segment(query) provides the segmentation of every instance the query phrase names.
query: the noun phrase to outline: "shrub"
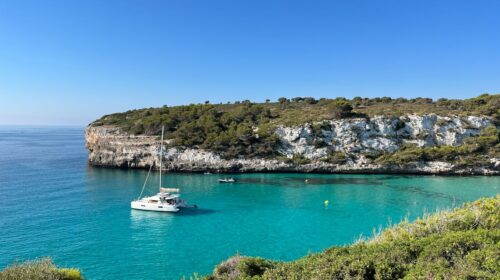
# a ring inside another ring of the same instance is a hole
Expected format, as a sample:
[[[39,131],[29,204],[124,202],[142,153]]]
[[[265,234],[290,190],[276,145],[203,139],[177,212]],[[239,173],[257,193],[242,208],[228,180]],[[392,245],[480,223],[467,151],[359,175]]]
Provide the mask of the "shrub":
[[[490,231],[482,229],[475,231],[471,231],[446,233],[442,236],[433,236],[420,241],[422,243],[422,251],[417,259],[414,268],[405,277],[412,279],[493,279],[500,274],[499,252],[494,252],[495,245],[500,239],[500,231]],[[487,263],[485,266],[474,260],[478,255]],[[496,267],[488,266],[488,263],[496,262]]]
[[[345,100],[334,100],[336,101],[332,101],[329,105],[328,108],[333,118],[343,118],[351,116],[353,107],[352,109],[350,102],[349,102]]]
[[[421,140],[425,140],[429,135],[429,134],[423,131],[420,131],[416,136],[417,139]]]
[[[20,279],[27,280],[83,280],[83,278],[80,271],[76,269],[57,268],[49,258],[39,259],[41,260],[31,261],[27,261],[23,263],[17,263],[10,266],[6,268],[2,271],[0,271],[0,279],[5,280],[16,280]]]
[[[308,164],[312,161],[311,160],[300,154],[296,154],[292,157],[291,161],[295,164],[297,165]]]
[[[436,125],[439,126],[443,126],[448,124],[449,122],[450,121],[442,118],[440,118],[436,121]]]
[[[407,145],[403,145],[400,149],[395,152],[391,154],[385,154],[376,159],[375,162],[381,164],[389,164],[402,165],[423,160],[424,156],[424,152],[423,149],[418,147],[414,145],[409,144]]]
[[[272,268],[273,266],[273,262],[262,258],[258,258],[244,257],[242,258],[241,258],[237,266],[237,268],[239,272],[242,277],[248,277],[259,276],[263,274],[266,270]]]
[[[266,270],[271,268],[274,266],[274,262],[262,258],[246,257],[238,255],[232,257],[218,265],[214,270],[213,275],[216,279],[235,279],[237,278],[242,279],[249,278],[262,275]]]
[[[406,125],[406,124],[403,120],[399,119],[397,119],[395,123],[395,130],[399,130],[405,127]]]
[[[315,104],[319,102],[315,99],[316,98],[311,97],[306,97],[303,99],[305,103],[310,104]]]
[[[230,279],[234,279],[240,276],[240,274],[238,270],[238,265],[242,257],[238,255],[237,255],[233,257],[232,257],[225,261],[215,267],[213,274],[214,277],[218,278],[222,278],[227,277]]]
[[[83,278],[80,271],[78,269],[72,268],[62,268],[58,269],[58,271],[61,276],[61,279],[64,280],[76,280],[83,279]]]
[[[343,164],[346,162],[347,158],[347,156],[342,152],[338,151],[336,152],[332,152],[322,161],[334,164]]]
[[[323,135],[322,131],[325,130],[331,130],[331,124],[326,121],[324,121],[322,122],[313,124],[311,127],[312,132],[314,136],[318,137],[319,135],[320,137]]]
[[[380,150],[374,150],[367,152],[361,154],[363,155],[368,159],[373,160],[378,158],[384,155],[385,153],[384,151]]]

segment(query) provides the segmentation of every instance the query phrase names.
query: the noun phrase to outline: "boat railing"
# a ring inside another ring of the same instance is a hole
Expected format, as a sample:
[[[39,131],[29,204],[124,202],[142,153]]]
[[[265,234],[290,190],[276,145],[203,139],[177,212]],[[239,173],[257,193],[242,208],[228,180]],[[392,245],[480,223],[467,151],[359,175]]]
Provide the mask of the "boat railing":
[[[179,188],[160,188],[160,192],[163,193],[167,193],[178,192],[176,193],[180,192],[180,189]]]

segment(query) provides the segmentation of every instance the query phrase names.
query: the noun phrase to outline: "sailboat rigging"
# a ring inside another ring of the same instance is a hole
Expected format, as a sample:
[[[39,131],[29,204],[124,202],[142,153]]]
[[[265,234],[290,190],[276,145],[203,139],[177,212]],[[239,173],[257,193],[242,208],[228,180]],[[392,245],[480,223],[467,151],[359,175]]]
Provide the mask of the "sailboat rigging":
[[[158,174],[159,178],[159,191],[156,195],[148,197],[141,197],[147,184],[148,179],[153,166],[153,165],[150,166],[149,171],[138,199],[131,202],[131,209],[141,210],[163,212],[178,212],[180,208],[191,207],[196,207],[196,205],[190,205],[184,200],[180,199],[180,188],[166,188],[162,187],[162,166],[164,135],[164,127],[162,127],[162,132],[161,137],[159,157],[159,165],[160,169]]]

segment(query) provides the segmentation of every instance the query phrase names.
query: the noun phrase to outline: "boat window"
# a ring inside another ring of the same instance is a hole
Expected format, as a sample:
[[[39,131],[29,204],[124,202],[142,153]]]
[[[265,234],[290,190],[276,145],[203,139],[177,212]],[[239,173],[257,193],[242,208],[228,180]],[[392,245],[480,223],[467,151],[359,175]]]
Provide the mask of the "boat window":
[[[158,208],[163,208],[163,206],[158,206]]]
[[[140,205],[143,207],[145,207],[145,205]]]

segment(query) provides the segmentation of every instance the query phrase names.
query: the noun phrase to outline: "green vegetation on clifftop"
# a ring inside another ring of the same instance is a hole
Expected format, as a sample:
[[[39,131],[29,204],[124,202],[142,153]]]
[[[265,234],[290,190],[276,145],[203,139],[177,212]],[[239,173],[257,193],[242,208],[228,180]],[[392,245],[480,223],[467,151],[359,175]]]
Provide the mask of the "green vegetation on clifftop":
[[[370,240],[363,240],[349,246],[333,247],[321,253],[309,255],[296,261],[288,262],[280,262],[250,257],[235,256],[217,266],[212,275],[203,277],[208,280],[227,279],[497,279],[500,274],[500,195],[495,198],[482,199],[451,211],[443,211],[417,220],[412,223],[405,221],[380,233]]]
[[[356,97],[350,100],[344,98],[328,99],[324,98],[317,100],[311,97],[286,99],[281,97],[277,102],[253,103],[248,100],[231,104],[195,104],[182,106],[139,109],[104,116],[91,124],[93,126],[111,125],[120,127],[124,132],[137,135],[158,135],[163,125],[166,130],[166,139],[172,140],[169,145],[206,149],[216,152],[226,158],[235,158],[240,156],[265,158],[275,156],[275,148],[279,141],[274,131],[277,125],[299,125],[333,119],[356,117],[363,117],[368,118],[377,115],[382,115],[390,117],[415,113],[420,114],[428,114],[433,113],[444,116],[451,115],[480,115],[492,117],[496,123],[500,125],[500,95],[491,95],[485,94],[478,97],[464,100],[455,100],[441,99],[434,101],[428,98],[419,98],[409,99],[401,98],[393,99],[389,97],[375,98],[366,98]],[[317,143],[318,147],[323,143]]]
[[[216,132],[233,125],[246,124],[252,124],[255,128],[265,123],[289,125],[299,125],[309,122],[351,117],[370,117],[381,115],[390,117],[412,114],[435,114],[443,116],[455,115],[460,116],[475,115],[492,116],[500,125],[500,94],[484,94],[478,97],[462,100],[456,99],[439,99],[435,101],[429,98],[417,98],[411,99],[401,98],[393,99],[389,97],[373,98],[366,98],[356,97],[351,100],[341,97],[334,99],[322,98],[318,100],[309,97],[303,98],[298,97],[290,99],[280,98],[278,102],[254,103],[248,100],[225,104],[195,104],[180,106],[153,108],[147,108],[106,115],[91,124],[95,126],[106,125],[115,125],[120,127],[125,131],[133,134],[158,135],[163,124],[172,139],[182,135],[182,130],[195,127],[202,128],[202,132]],[[205,137],[198,139],[193,142],[200,144]],[[176,134],[177,130],[181,130],[181,134]]]

